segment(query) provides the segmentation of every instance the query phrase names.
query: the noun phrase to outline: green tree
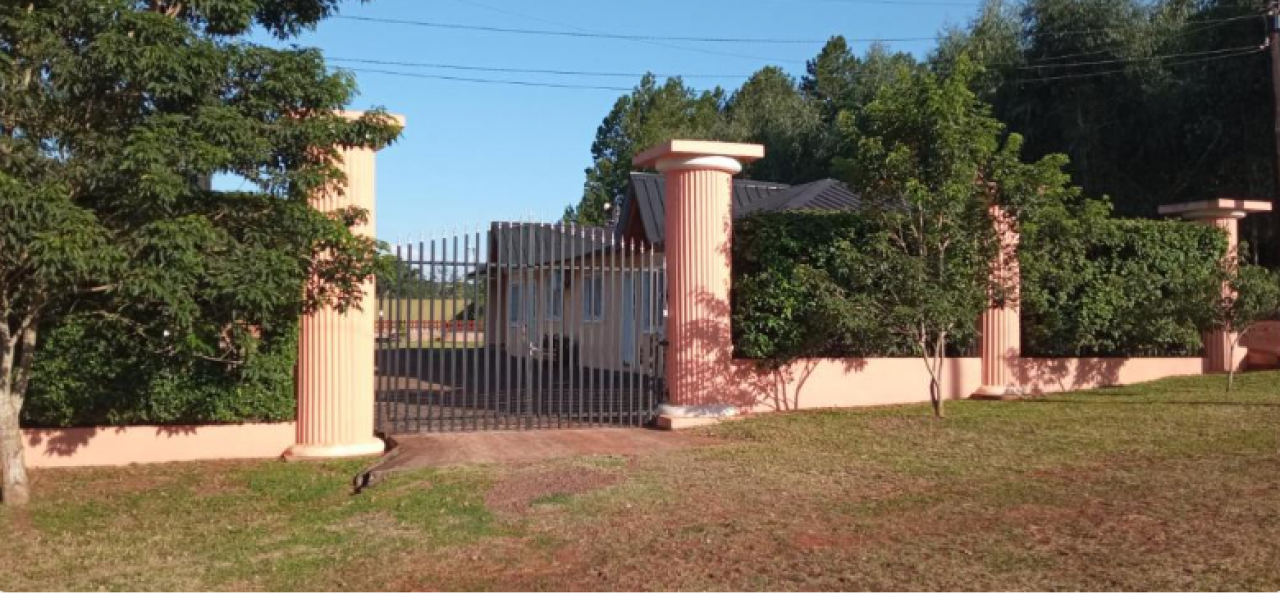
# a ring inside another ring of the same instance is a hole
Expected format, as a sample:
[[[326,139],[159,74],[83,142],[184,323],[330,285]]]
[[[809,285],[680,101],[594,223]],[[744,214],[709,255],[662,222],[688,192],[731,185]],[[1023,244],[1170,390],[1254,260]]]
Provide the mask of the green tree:
[[[721,112],[724,93],[719,89],[699,92],[686,86],[680,78],[671,78],[659,85],[656,78],[650,74],[645,76],[630,94],[619,98],[599,127],[591,149],[593,165],[586,172],[583,196],[577,206],[566,209],[564,219],[587,225],[601,225],[609,220],[608,208],[627,190],[634,155],[658,143],[678,137],[714,139],[717,131],[721,129]]]
[[[990,107],[978,100],[969,87],[978,71],[963,55],[945,79],[922,68],[903,68],[869,105],[861,123],[842,118],[854,154],[837,160],[838,170],[861,194],[876,232],[871,234],[865,258],[848,249],[848,260],[841,266],[848,278],[838,279],[840,283],[870,283],[881,291],[871,315],[912,347],[930,373],[930,397],[936,416],[944,416],[943,372],[949,340],[974,331],[974,322],[992,298],[1012,298],[991,264],[1001,248],[990,207],[1001,206],[1014,221],[1046,200],[1060,200],[1071,193],[1060,155],[1030,165],[1021,161],[1022,139],[1016,135],[1005,137],[1004,126],[990,114]]]
[[[355,92],[350,75],[329,73],[319,52],[305,49],[273,49],[245,41],[254,25],[284,40],[294,36],[333,13],[338,0],[206,0],[199,2],[116,0],[34,0],[0,5],[0,298],[0,454],[3,464],[3,500],[23,504],[29,497],[18,418],[39,351],[41,325],[73,311],[102,319],[135,334],[145,347],[161,354],[219,362],[229,374],[259,345],[259,338],[293,324],[300,313],[322,304],[348,308],[361,296],[361,283],[377,266],[375,242],[349,232],[367,214],[354,209],[325,215],[309,207],[308,198],[340,178],[336,146],[381,146],[399,134],[393,122],[377,111],[351,122],[337,113]],[[224,193],[210,191],[199,181],[221,171],[250,180],[257,191]]]
[[[736,141],[762,144],[767,147],[766,157],[746,167],[746,175],[752,178],[785,183],[801,183],[827,176],[829,161],[824,163],[821,155],[817,154],[821,144],[821,121],[815,104],[800,93],[793,79],[778,67],[767,67],[757,72],[738,90],[733,93],[725,107],[725,131],[716,135]]]
[[[973,81],[979,96],[993,104],[996,116],[1026,137],[1029,157],[1065,152],[1071,157],[1070,172],[1090,196],[1109,196],[1120,216],[1153,217],[1159,204],[1200,200],[1216,196],[1272,196],[1271,97],[1264,52],[1252,51],[1264,36],[1265,0],[1157,0],[1029,0],[1012,4],[992,0],[965,30],[947,31],[930,61],[944,73],[948,63],[963,52],[987,67],[987,73]],[[1271,222],[1258,217],[1245,221],[1241,232],[1255,244],[1266,243],[1271,248],[1255,250],[1253,257],[1280,264],[1279,243],[1270,237]]]
[[[1236,349],[1243,334],[1250,326],[1270,318],[1280,311],[1280,275],[1263,267],[1248,265],[1241,265],[1230,271],[1230,293],[1223,297],[1218,308],[1216,320],[1218,327],[1234,334],[1229,351],[1229,361],[1234,363]],[[1229,364],[1227,393],[1233,390],[1237,365]]]

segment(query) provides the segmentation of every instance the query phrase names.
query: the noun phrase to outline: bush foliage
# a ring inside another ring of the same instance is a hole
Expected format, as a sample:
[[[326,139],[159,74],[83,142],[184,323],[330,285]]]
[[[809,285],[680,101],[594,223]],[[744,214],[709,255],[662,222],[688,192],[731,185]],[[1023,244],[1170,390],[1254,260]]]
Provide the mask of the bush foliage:
[[[850,251],[865,254],[870,238],[871,225],[856,213],[787,212],[758,214],[735,223],[733,247],[733,326],[736,355],[746,358],[781,361],[804,357],[912,356],[912,345],[902,337],[892,335],[877,325],[866,323],[866,318],[846,310],[857,307],[861,297],[870,300],[877,289],[869,282],[859,285],[858,262],[871,262],[872,257],[848,258]]]
[[[1075,206],[1037,210],[1021,223],[1022,241],[1019,251],[1022,279],[1023,353],[1028,356],[1095,356],[1196,355],[1201,349],[1201,331],[1214,326],[1214,314],[1225,273],[1220,263],[1226,252],[1226,235],[1211,227],[1176,221],[1112,219],[1105,202],[1085,201]],[[870,282],[860,285],[849,280],[859,275],[858,262],[873,264],[870,224],[856,213],[760,213],[735,225],[733,322],[736,353],[743,357],[767,360],[786,360],[802,357],[911,356],[912,345],[841,312],[838,307],[856,307],[858,291],[870,300],[878,289]],[[956,352],[973,347],[976,337],[976,320],[973,333],[957,337]]]
[[[1029,356],[1090,356],[1197,355],[1202,348],[1201,332],[1214,325],[1214,314],[1226,273],[1221,263],[1227,251],[1226,235],[1213,227],[1178,221],[1112,219],[1106,203],[1090,201],[1073,208],[1051,209],[1038,212],[1022,224],[1022,245],[1018,255],[1022,268],[1022,352]]]
[[[295,416],[294,371],[297,349],[295,325],[285,325],[278,330],[257,332],[258,338],[249,337],[254,348],[244,349],[242,361],[228,362],[201,358],[175,352],[164,336],[152,337],[135,333],[128,324],[90,315],[74,315],[57,323],[44,337],[23,415],[24,427],[58,427],[129,424],[170,424],[293,420]]]

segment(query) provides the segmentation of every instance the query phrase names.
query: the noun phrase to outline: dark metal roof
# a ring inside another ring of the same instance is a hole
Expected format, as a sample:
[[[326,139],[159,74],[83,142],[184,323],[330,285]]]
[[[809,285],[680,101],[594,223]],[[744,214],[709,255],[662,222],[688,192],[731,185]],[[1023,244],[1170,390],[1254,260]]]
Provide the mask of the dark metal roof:
[[[826,179],[797,186],[743,179],[733,179],[733,218],[740,218],[759,212],[801,210],[830,211],[856,210],[861,208],[861,199],[838,180]],[[617,228],[623,232],[630,226],[633,217],[639,217],[644,239],[654,246],[661,246],[665,238],[665,183],[662,175],[649,173],[633,173]]]
[[[524,266],[539,265],[604,252],[618,245],[618,241],[612,229],[571,225],[517,222],[513,223],[492,223],[488,239],[487,261],[504,266]]]

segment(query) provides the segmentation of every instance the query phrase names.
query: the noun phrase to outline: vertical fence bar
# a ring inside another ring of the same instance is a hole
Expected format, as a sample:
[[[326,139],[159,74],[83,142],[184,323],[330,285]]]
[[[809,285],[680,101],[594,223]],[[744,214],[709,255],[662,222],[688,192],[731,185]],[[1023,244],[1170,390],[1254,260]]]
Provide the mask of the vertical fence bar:
[[[408,345],[413,349],[405,354],[413,359],[414,405],[412,418],[405,418],[404,430],[408,431],[411,420],[417,432],[422,431],[422,408],[424,401],[424,377],[422,343],[424,297],[421,293],[424,289],[424,283],[418,281],[423,275],[423,269],[426,264],[424,256],[424,244],[420,238],[415,258],[411,244],[410,249],[410,278],[414,285],[412,293],[413,300],[407,303],[412,310],[416,310],[416,316],[411,313],[406,317],[412,318],[408,323]],[[413,340],[415,329],[417,333],[417,341]]]
[[[543,377],[543,355],[541,348],[542,299],[542,287],[544,283],[542,264],[544,226],[538,223],[530,223],[531,239],[530,247],[531,280],[530,302],[532,309],[528,321],[532,388],[530,398],[531,427],[538,428],[542,427],[543,405],[544,393],[542,389]]]
[[[445,314],[444,327],[449,336],[449,345],[447,350],[449,365],[449,430],[462,430],[461,412],[458,412],[458,390],[466,391],[466,387],[462,383],[462,375],[458,369],[458,325],[453,323],[458,313],[458,233],[455,229],[450,232],[453,240],[453,246],[451,255],[448,260],[449,282],[449,313]]]
[[[471,234],[463,230],[462,235],[462,252],[461,267],[458,271],[458,292],[462,297],[462,311],[453,313],[453,334],[456,339],[458,334],[462,335],[462,345],[453,349],[454,355],[458,356],[458,363],[461,367],[461,380],[457,382],[462,386],[462,410],[466,411],[460,419],[462,430],[475,429],[474,423],[469,429],[467,423],[471,416],[471,390],[476,389],[471,383],[471,368],[467,359],[471,352],[467,347],[466,323],[467,309],[471,305],[467,301],[467,273],[469,269],[466,263],[471,261]]]
[[[572,294],[575,289],[579,298],[578,306],[573,309],[577,322],[569,324],[569,337],[570,353],[568,409],[574,426],[580,425],[581,388],[582,384],[581,363],[581,346],[583,318],[584,282],[582,267],[582,250],[581,229],[574,223],[570,223],[570,248],[573,253],[570,274],[571,284],[567,290],[568,294]],[[566,317],[570,308],[566,307]]]
[[[566,229],[564,223],[560,223],[557,228],[556,240],[558,253],[557,264],[558,273],[557,286],[554,292],[558,295],[559,328],[557,333],[555,365],[556,369],[556,394],[557,428],[563,427],[565,422],[564,415],[566,411],[565,370],[564,364],[566,353],[566,289],[568,276],[566,272]]]
[[[497,289],[503,304],[496,326],[499,330],[495,340],[498,345],[502,370],[499,391],[499,400],[502,413],[500,420],[503,429],[509,428],[509,401],[512,388],[511,365],[510,356],[506,349],[509,343],[510,304],[511,288],[513,280],[512,275],[509,270],[509,255],[506,248],[508,229],[506,224],[500,224],[498,238],[498,260],[499,278],[503,280]]]
[[[583,377],[581,412],[584,418],[584,425],[590,427],[594,421],[594,379],[591,366],[591,361],[594,355],[594,321],[594,294],[596,290],[596,255],[594,250],[595,230],[587,226],[584,230],[584,285],[583,292],[584,300],[582,334],[583,342],[581,365]]]
[[[531,223],[527,222],[522,225],[524,236],[523,244],[524,250],[521,259],[524,281],[524,288],[521,293],[523,309],[523,327],[524,331],[521,351],[524,355],[522,359],[524,366],[524,384],[522,404],[522,426],[526,429],[532,428],[532,411],[534,366],[531,335],[532,316],[530,310],[530,296],[535,293],[531,290],[534,284],[533,275],[533,243],[535,239],[535,230]]]
[[[392,351],[393,359],[392,372],[393,382],[395,387],[392,391],[392,399],[393,405],[397,410],[397,425],[400,421],[400,409],[407,406],[407,396],[402,388],[404,344],[405,337],[401,335],[401,329],[404,324],[402,308],[404,300],[404,287],[405,281],[403,271],[405,264],[406,246],[397,242],[396,251],[396,261],[400,280],[398,290],[393,305],[393,333],[394,339]]]
[[[439,281],[444,279],[437,271],[440,257],[444,257],[443,245],[436,251],[436,244],[444,240],[439,237],[432,237],[430,244],[430,252],[426,274],[428,294],[428,318],[430,322],[426,331],[426,374],[428,381],[426,388],[426,431],[443,431],[444,411],[440,409],[444,402],[444,384],[440,376],[440,356],[439,345],[435,340],[436,321],[441,317],[435,314],[435,306],[440,305],[440,315],[445,315]]]
[[[483,332],[480,343],[482,348],[480,352],[481,360],[485,362],[482,374],[483,394],[482,420],[486,429],[490,428],[493,384],[494,380],[493,375],[498,371],[494,354],[495,349],[492,343],[494,335],[493,328],[494,323],[493,309],[497,302],[494,292],[494,285],[497,281],[497,273],[493,266],[496,250],[494,246],[493,228],[491,224],[487,230],[482,227],[478,233],[483,237],[485,249],[483,256],[484,280],[482,291],[484,301],[483,316]],[[480,313],[476,319],[479,327]]]
[[[629,264],[626,268],[631,280],[631,287],[632,325],[630,350],[632,359],[627,379],[627,415],[626,424],[632,426],[636,425],[637,391],[637,380],[641,373],[642,363],[639,343],[643,334],[642,297],[643,278],[638,271],[637,242],[633,239],[628,239],[627,252],[627,259]]]
[[[472,264],[468,273],[470,280],[472,298],[468,313],[467,328],[467,350],[468,356],[471,360],[473,393],[471,405],[473,430],[480,430],[480,413],[484,409],[480,408],[481,381],[480,376],[482,363],[476,344],[479,337],[480,301],[479,283],[481,278],[480,271],[480,233],[478,227],[473,235],[474,249],[471,259]]]
[[[628,427],[632,424],[634,407],[633,396],[633,382],[639,366],[639,357],[637,339],[640,333],[638,303],[638,278],[634,272],[635,266],[633,250],[634,244],[630,238],[622,238],[623,246],[623,265],[624,283],[629,309],[626,317],[630,326],[624,338],[629,343],[625,346],[630,354],[630,360],[622,378],[622,392],[619,417],[619,423]]]

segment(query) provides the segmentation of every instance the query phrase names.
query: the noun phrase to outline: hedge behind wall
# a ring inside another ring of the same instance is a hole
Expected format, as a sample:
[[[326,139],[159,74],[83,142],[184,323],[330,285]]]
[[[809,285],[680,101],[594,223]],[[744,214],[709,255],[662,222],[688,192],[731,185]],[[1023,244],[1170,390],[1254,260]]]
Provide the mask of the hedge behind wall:
[[[1038,214],[1037,219],[1023,223],[1021,248],[1023,355],[1046,357],[1107,356],[1196,356],[1202,351],[1201,332],[1210,325],[1210,312],[1220,290],[1226,239],[1221,230],[1180,221],[1112,219],[1105,202],[1087,202],[1076,207]],[[836,290],[873,296],[874,287],[837,286],[831,279],[843,276],[831,268],[834,250],[857,250],[869,230],[866,222],[856,213],[818,213],[788,212],[756,215],[735,223],[734,249],[733,323],[735,350],[737,356],[764,360],[815,357],[909,356],[911,346],[867,328],[846,328],[826,297]],[[968,353],[975,346],[977,321],[973,335],[956,337],[952,354]]]
[[[1020,253],[1023,283],[1022,308],[1023,355],[1030,356],[1193,356],[1202,352],[1201,332],[1211,325],[1211,309],[1220,294],[1227,243],[1225,234],[1214,227],[1179,221],[1110,219],[1105,205],[1093,203],[1068,216],[1050,216],[1024,225]]]
[[[72,316],[48,327],[40,344],[27,401],[22,410],[24,427],[60,427],[106,425],[171,424],[266,421],[283,421],[295,419],[294,368],[297,350],[295,325],[262,336],[255,350],[244,354],[242,362],[234,363],[207,360],[173,353],[182,351],[165,344],[163,337],[139,336],[122,325],[98,316]]]

